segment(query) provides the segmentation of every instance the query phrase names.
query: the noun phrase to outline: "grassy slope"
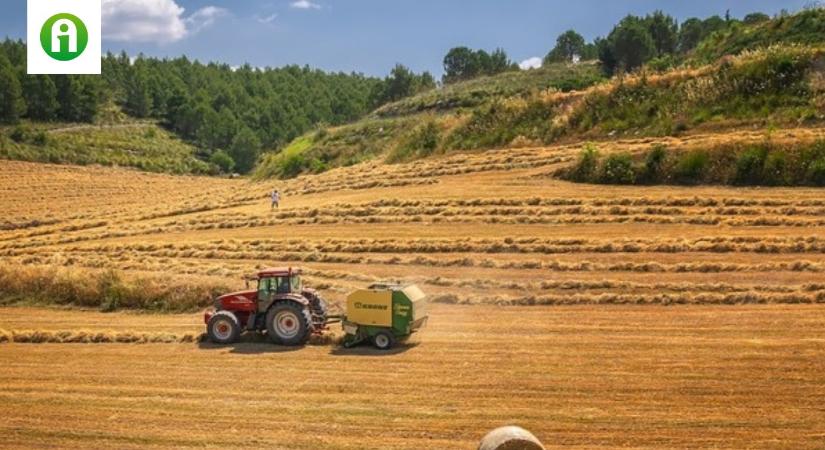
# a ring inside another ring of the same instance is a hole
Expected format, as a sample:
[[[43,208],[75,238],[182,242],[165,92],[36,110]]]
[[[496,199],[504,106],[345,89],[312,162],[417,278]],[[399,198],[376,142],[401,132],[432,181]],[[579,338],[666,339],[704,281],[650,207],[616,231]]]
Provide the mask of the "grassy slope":
[[[741,23],[736,23],[724,30],[713,34],[700,43],[691,56],[694,61],[701,62],[711,62],[725,55],[734,55],[746,50],[751,50],[777,44],[805,44],[809,45],[822,43],[825,35],[825,8],[817,8],[800,12],[790,16],[781,16],[765,22],[749,26]]]
[[[0,127],[0,158],[5,159],[65,164],[117,166],[134,167],[146,171],[184,174],[189,173],[207,173],[210,165],[194,157],[195,147],[185,143],[153,122],[128,121],[124,123],[101,125],[79,124],[40,124],[26,123],[19,126]]]
[[[586,88],[602,80],[603,76],[595,62],[589,62],[581,65],[555,64],[548,67],[533,70],[516,72],[508,72],[491,77],[482,77],[464,82],[445,86],[441,89],[430,91],[383,106],[375,112],[375,116],[381,117],[409,115],[429,111],[449,111],[461,108],[473,108],[488,103],[491,99],[521,96],[534,92],[551,89],[567,92]]]
[[[390,153],[393,160],[399,161],[427,155],[432,152],[421,152],[417,149],[421,131],[434,123],[443,131],[453,128],[478,109],[503,100],[525,98],[550,92],[565,92],[589,87],[603,80],[597,66],[591,62],[578,65],[559,64],[536,70],[506,73],[491,77],[484,77],[450,85],[434,91],[430,91],[383,106],[368,117],[352,124],[313,132],[298,139],[280,153],[267,155],[257,169],[256,176],[260,178],[275,176],[288,178],[302,172],[320,172],[332,167],[349,165]],[[398,154],[413,147],[411,158]]]
[[[319,172],[331,167],[348,165],[379,156],[391,161],[406,161],[448,151],[545,145],[561,140],[604,139],[615,135],[668,136],[690,131],[749,126],[791,126],[821,123],[825,118],[825,84],[822,71],[823,49],[814,47],[776,47],[748,53],[696,69],[679,68],[660,75],[640,75],[611,80],[580,92],[534,91],[511,97],[489,96],[486,102],[474,108],[384,117],[382,112],[411,110],[410,104],[434,104],[431,93],[392,105],[369,118],[350,125],[322,131],[302,137],[299,148],[290,146],[289,159],[277,154],[269,156],[258,169],[258,175],[289,177],[302,172]]]
[[[821,123],[825,118],[825,79],[822,47],[825,12],[821,8],[751,26],[738,24],[703,41],[685,65],[699,68],[678,68],[661,75],[628,77],[599,83],[598,67],[589,63],[578,66],[559,65],[534,71],[509,73],[456,84],[386,105],[359,122],[306,135],[290,147],[288,155],[269,154],[258,168],[257,177],[291,177],[303,172],[320,172],[332,167],[351,165],[371,158],[382,157],[391,162],[412,160],[448,151],[544,145],[562,140],[604,139],[616,135],[669,136],[693,130],[708,130],[747,126],[783,126]],[[744,52],[740,57],[718,61],[719,56]],[[766,50],[769,45],[783,45]]]

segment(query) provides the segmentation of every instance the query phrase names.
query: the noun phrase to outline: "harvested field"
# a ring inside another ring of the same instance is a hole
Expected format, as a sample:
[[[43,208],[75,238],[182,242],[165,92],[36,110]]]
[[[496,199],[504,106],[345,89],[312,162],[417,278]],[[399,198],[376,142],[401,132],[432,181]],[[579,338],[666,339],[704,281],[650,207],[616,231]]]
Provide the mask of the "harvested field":
[[[10,210],[4,230],[0,230],[0,255],[7,265],[97,271],[112,269],[146,280],[171,274],[205,278],[201,285],[239,287],[239,276],[275,263],[306,266],[311,282],[336,301],[351,288],[382,279],[402,279],[422,284],[427,291],[447,303],[543,304],[586,303],[823,303],[825,299],[821,278],[825,248],[825,201],[816,188],[780,188],[592,186],[562,182],[547,174],[576,158],[580,143],[535,149],[506,149],[454,155],[390,166],[371,162],[279,183],[142,174],[118,169],[84,168],[5,162],[0,167],[0,186]],[[765,139],[764,132],[750,130],[680,137],[629,139],[599,144],[604,151],[641,151],[659,143],[690,150],[723,142],[750,143]],[[771,140],[807,142],[825,134],[821,128],[773,130]],[[265,195],[275,184],[286,193],[282,208],[271,212]],[[172,310],[191,308],[191,299]],[[72,192],[68,198],[55,194],[61,190]],[[31,173],[21,185],[19,173]]]
[[[512,422],[530,429],[551,448],[818,448],[822,442],[825,423],[820,400],[825,394],[825,317],[817,306],[563,307],[436,306],[429,327],[408,346],[386,355],[367,348],[343,350],[331,345],[289,350],[251,341],[220,349],[207,344],[0,344],[4,368],[0,373],[0,409],[5,449],[35,446],[135,448],[237,446],[238,436],[247,436],[244,447],[301,449],[422,448],[471,449],[489,429]],[[76,327],[102,333],[114,329],[148,330],[152,333],[194,333],[201,330],[194,315],[107,314],[30,308],[0,308],[0,329],[24,327],[50,331]],[[268,427],[252,417],[265,417]]]
[[[0,226],[0,370],[4,447],[222,447],[243,445],[272,448],[471,448],[489,429],[512,422],[527,427],[553,448],[818,448],[825,438],[825,412],[821,407],[825,353],[825,201],[821,189],[582,185],[561,181],[551,175],[577,158],[581,143],[549,147],[508,149],[450,155],[395,166],[371,162],[282,182],[157,175],[113,168],[59,166],[0,161],[0,201],[5,213]],[[303,266],[307,282],[336,304],[351,290],[383,279],[416,282],[434,299],[431,326],[412,340],[416,344],[382,357],[366,348],[343,353],[334,346],[335,336],[296,351],[253,340],[220,349],[197,343],[203,330],[201,314],[215,292],[243,287],[241,276],[271,265]],[[602,152],[641,152],[660,142],[674,149],[695,149],[721,142],[760,142],[766,134],[756,129],[702,135],[618,140],[598,144]],[[824,136],[822,128],[774,130],[771,140],[806,141]],[[285,193],[281,208],[271,212],[266,193],[276,186]],[[266,417],[272,428],[237,418]]]

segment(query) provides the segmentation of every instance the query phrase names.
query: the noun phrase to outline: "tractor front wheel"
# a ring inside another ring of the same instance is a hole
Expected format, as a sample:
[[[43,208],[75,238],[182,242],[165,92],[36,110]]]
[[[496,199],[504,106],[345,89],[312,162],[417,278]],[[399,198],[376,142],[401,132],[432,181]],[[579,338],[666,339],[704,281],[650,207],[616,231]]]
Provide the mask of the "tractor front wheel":
[[[209,321],[207,328],[207,333],[210,340],[215,343],[224,345],[233,343],[237,341],[241,332],[240,324],[234,314],[224,311],[219,311],[213,315]]]
[[[388,350],[394,346],[396,342],[396,337],[390,332],[385,330],[377,332],[372,338],[372,342],[375,347],[381,350]]]
[[[292,302],[285,302],[274,305],[267,314],[266,322],[267,326],[267,332],[270,338],[274,343],[289,346],[295,346],[305,344],[309,338],[311,327],[311,316],[307,310]]]

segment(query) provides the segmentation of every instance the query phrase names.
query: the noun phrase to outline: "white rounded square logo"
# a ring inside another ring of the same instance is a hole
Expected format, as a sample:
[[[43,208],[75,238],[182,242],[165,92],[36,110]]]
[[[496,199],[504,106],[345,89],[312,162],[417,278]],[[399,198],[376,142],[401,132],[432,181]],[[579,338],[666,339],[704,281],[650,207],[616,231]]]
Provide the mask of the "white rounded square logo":
[[[28,0],[27,25],[27,74],[101,74],[101,0]]]

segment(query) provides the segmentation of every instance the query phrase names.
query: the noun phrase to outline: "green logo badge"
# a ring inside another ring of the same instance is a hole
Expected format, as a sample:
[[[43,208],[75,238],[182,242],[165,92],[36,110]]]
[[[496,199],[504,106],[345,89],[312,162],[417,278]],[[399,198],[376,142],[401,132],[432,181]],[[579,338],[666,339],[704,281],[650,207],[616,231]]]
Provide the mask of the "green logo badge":
[[[84,23],[77,17],[71,14],[65,13],[61,13],[53,16],[48,19],[42,27],[40,35],[41,45],[46,54],[52,58],[59,61],[69,61],[74,59],[81,55],[86,48],[88,41],[88,32]]]

